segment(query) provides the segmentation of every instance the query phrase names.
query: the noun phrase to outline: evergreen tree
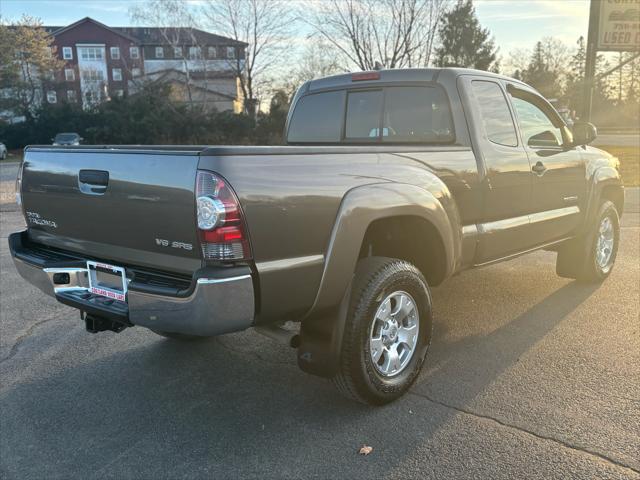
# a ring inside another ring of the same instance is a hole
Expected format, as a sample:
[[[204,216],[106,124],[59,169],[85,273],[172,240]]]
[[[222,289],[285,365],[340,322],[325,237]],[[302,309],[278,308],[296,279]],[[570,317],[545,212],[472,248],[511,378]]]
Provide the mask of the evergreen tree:
[[[557,98],[561,93],[561,89],[560,80],[558,72],[550,68],[549,64],[546,60],[542,42],[538,41],[536,44],[527,69],[521,72],[520,76],[524,82],[537,89],[541,94],[547,98]]]
[[[42,28],[40,20],[24,15],[16,24],[11,26],[0,23],[0,89],[11,93],[0,96],[0,110],[11,112],[15,115],[31,118],[42,102],[45,89],[54,89],[56,85],[55,72],[60,70],[65,63],[56,57],[51,36]]]
[[[451,66],[489,70],[497,72],[499,68],[497,60],[497,49],[489,30],[481,26],[471,0],[458,0],[457,6],[444,15],[439,30],[440,45],[435,52],[435,64],[440,67]]]
[[[565,92],[565,100],[570,110],[579,111],[583,97],[586,59],[586,49],[584,37],[580,36],[576,43],[578,48],[572,57],[569,63],[569,70],[567,74],[567,82]]]
[[[586,51],[585,38],[581,36],[577,41],[577,49],[569,61],[564,94],[564,99],[569,109],[580,113],[583,108],[582,104],[583,100],[585,85]],[[604,110],[610,108],[609,92],[610,94],[610,85],[607,78],[596,78],[592,99],[593,110]],[[609,65],[604,56],[598,55],[596,59],[596,75],[609,69]]]

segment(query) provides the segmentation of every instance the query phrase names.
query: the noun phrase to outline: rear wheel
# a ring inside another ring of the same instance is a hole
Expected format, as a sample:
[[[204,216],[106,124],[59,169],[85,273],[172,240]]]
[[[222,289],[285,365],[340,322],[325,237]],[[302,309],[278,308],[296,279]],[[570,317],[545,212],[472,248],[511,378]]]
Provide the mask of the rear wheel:
[[[607,278],[612,271],[617,254],[619,242],[619,217],[615,205],[610,201],[606,200],[602,204],[589,231],[582,236],[566,244],[559,250],[556,265],[556,270],[559,276],[576,279],[581,282],[592,283],[601,282]]]
[[[401,260],[379,257],[370,257],[360,261],[356,270],[347,322],[344,335],[340,361],[340,371],[332,381],[343,395],[363,403],[379,405],[391,402],[406,393],[421,371],[431,338],[432,322],[430,291],[426,281],[420,272],[411,264]]]

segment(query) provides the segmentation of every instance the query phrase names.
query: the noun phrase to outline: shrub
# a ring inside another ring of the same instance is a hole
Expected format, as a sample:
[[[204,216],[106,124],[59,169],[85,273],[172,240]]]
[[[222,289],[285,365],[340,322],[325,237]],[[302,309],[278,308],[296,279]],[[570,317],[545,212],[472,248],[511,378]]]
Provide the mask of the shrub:
[[[64,103],[56,105],[44,104],[36,113],[33,118],[21,123],[0,125],[0,137],[10,149],[21,148],[27,145],[51,143],[51,138],[61,132],[77,132],[83,137],[85,144],[153,144],[160,145],[183,144],[276,144],[282,141],[281,135],[286,117],[286,109],[274,108],[271,114],[261,114],[255,120],[246,115],[239,115],[228,112],[207,111],[170,100],[168,85],[149,85],[137,94],[113,99],[89,110],[84,110],[76,104]]]

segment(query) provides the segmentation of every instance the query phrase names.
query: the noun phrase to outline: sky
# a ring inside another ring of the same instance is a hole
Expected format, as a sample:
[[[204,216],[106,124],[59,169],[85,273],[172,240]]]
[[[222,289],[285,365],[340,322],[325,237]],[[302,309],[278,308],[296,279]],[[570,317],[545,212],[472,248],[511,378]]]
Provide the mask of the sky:
[[[589,0],[475,0],[474,4],[481,24],[489,29],[494,37],[501,55],[506,57],[513,49],[531,49],[537,40],[546,36],[553,36],[572,46],[580,35],[586,37],[588,22]],[[46,25],[67,25],[87,16],[111,26],[126,26],[131,24],[128,14],[129,7],[144,0],[0,0],[0,15],[6,20],[17,20],[23,13],[40,18]],[[199,0],[184,0],[197,3]]]

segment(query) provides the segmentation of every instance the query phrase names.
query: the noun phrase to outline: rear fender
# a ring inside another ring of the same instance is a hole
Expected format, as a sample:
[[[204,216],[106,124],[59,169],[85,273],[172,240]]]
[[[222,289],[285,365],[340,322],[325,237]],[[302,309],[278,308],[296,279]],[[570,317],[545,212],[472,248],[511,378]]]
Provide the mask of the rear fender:
[[[376,220],[398,216],[412,216],[424,219],[435,227],[441,239],[446,258],[446,278],[454,272],[456,258],[460,256],[461,242],[460,223],[457,211],[452,203],[447,211],[440,200],[431,192],[413,185],[390,183],[382,183],[358,187],[348,192],[343,199],[332,233],[328,248],[319,290],[313,306],[302,321],[298,362],[301,369],[309,373],[327,377],[333,377],[338,370],[343,331],[349,308],[351,284],[364,237],[370,224]],[[450,199],[449,191],[441,191],[441,196]]]

